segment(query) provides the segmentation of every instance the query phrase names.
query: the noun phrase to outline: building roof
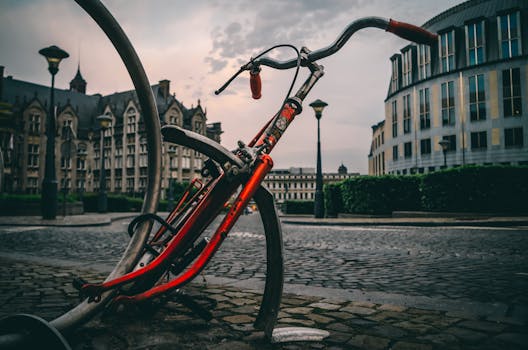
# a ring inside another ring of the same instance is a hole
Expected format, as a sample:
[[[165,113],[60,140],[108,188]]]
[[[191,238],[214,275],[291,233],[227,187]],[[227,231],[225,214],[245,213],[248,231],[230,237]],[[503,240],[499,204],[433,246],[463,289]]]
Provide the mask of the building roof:
[[[509,9],[522,7],[526,7],[526,0],[470,0],[453,7],[452,7],[430,19],[421,26],[431,31],[437,31],[454,26],[463,26],[466,21],[481,17],[490,17],[495,16],[498,12]]]

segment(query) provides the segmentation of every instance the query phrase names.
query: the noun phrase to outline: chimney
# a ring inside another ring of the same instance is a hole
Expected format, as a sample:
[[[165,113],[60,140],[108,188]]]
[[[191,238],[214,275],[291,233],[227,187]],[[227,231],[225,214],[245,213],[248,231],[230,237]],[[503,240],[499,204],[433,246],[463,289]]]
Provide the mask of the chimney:
[[[159,85],[160,91],[165,100],[169,98],[170,94],[170,81],[165,79],[159,81]]]
[[[0,101],[2,101],[3,97],[3,88],[4,70],[4,66],[0,66]]]

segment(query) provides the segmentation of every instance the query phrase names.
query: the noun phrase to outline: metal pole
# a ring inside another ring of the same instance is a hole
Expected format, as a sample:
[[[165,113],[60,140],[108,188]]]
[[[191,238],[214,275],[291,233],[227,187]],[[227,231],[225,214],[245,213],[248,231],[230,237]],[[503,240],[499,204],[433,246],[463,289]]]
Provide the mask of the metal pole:
[[[316,185],[314,209],[314,214],[315,218],[324,218],[323,187],[322,171],[321,160],[321,156],[320,133],[320,123],[321,113],[316,113],[317,123],[317,162]]]
[[[99,191],[98,212],[101,213],[107,213],[107,203],[106,182],[105,165],[104,142],[104,128],[101,128],[101,132],[100,149],[101,155],[100,178],[100,187]]]
[[[55,166],[55,127],[54,92],[54,80],[55,75],[52,71],[52,76],[50,98],[50,109],[48,115],[46,133],[47,140],[46,145],[45,168],[45,172],[42,185],[41,208],[42,218],[51,220],[56,218],[58,202],[57,193],[57,187],[58,189]]]
[[[446,151],[447,150],[443,149],[444,164],[444,168],[447,168],[446,157]]]

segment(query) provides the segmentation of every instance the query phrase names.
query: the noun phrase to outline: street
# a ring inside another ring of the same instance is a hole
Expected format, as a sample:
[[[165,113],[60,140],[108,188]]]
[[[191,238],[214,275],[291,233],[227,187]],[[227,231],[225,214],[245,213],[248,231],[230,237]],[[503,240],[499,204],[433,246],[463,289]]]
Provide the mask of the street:
[[[374,292],[393,293],[410,296],[425,296],[435,298],[528,305],[528,229],[520,228],[455,227],[317,226],[283,225],[283,232],[285,251],[285,283]],[[109,270],[120,258],[128,239],[126,229],[130,220],[119,220],[110,226],[88,227],[0,227],[0,253],[34,256]],[[204,274],[237,279],[264,278],[265,270],[265,241],[258,214],[242,216],[206,270]]]

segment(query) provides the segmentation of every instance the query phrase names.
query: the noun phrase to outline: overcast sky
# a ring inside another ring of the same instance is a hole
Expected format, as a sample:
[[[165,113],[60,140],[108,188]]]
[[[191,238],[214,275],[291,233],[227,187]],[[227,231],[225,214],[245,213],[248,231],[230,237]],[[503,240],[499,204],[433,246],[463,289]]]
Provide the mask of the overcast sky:
[[[383,16],[420,25],[437,14],[464,1],[460,0],[283,0],[261,1],[239,0],[196,0],[192,1],[174,0],[105,0],[105,4],[124,29],[140,56],[152,85],[163,79],[171,80],[171,92],[188,107],[196,105],[199,98],[206,109],[209,122],[221,121],[223,130],[222,144],[233,149],[238,139],[249,141],[260,128],[279,108],[293,76],[293,71],[276,71],[263,67],[263,97],[259,100],[251,100],[247,75],[242,76],[218,97],[212,92],[219,87],[251,56],[272,45],[286,43],[314,50],[331,44],[350,21],[366,16]],[[321,121],[322,159],[324,171],[335,171],[342,162],[350,172],[367,173],[368,165],[367,157],[371,140],[371,126],[384,119],[384,104],[390,76],[390,56],[405,46],[406,42],[378,29],[367,29],[355,35],[344,48],[335,55],[320,61],[325,67],[325,75],[307,98],[304,111],[295,121],[272,154],[276,169],[293,166],[316,167],[316,119],[308,104],[317,98],[328,102]],[[44,58],[37,53],[39,49],[55,44],[70,53],[70,57],[62,62],[56,80],[56,87],[67,89],[80,61],[81,72],[87,83],[87,93],[110,93],[132,89],[132,83],[119,57],[100,29],[73,0],[1,0],[0,5],[0,65],[5,66],[5,75],[11,75],[16,79],[49,85],[50,78]],[[277,57],[285,58],[294,57],[285,49],[276,53]],[[298,83],[307,75],[301,74]]]

